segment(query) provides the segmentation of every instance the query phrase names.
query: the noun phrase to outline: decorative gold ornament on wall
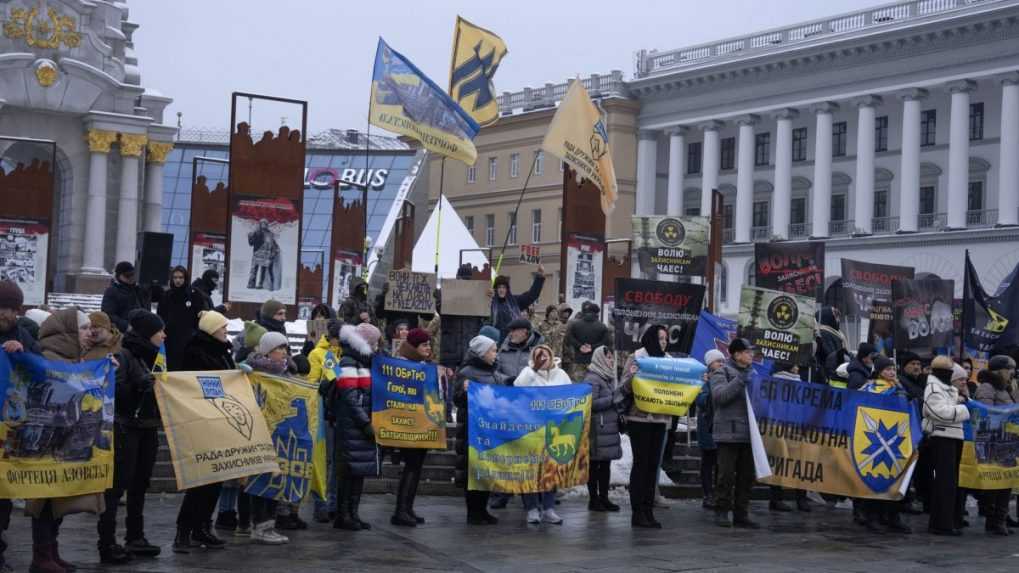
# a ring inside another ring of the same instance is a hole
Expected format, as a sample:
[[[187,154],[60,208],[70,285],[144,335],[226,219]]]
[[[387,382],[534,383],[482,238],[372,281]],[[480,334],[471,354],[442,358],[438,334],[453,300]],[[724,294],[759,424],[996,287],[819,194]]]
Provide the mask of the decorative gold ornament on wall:
[[[48,20],[44,18],[39,18],[39,7],[34,7],[28,10],[21,8],[12,8],[9,16],[3,27],[4,35],[11,39],[24,39],[30,47],[46,49],[57,49],[62,45],[68,48],[77,48],[80,43],[80,35],[76,30],[77,25],[73,17],[60,15],[53,7],[47,8]]]
[[[139,157],[147,142],[147,134],[132,134],[120,133],[120,147],[122,156]]]
[[[59,76],[59,72],[57,66],[53,61],[46,59],[40,59],[35,63],[34,68],[35,77],[40,86],[47,88],[53,85],[57,80]]]
[[[87,136],[90,152],[107,153],[110,151],[112,143],[116,141],[117,133],[115,132],[92,129],[87,132]]]
[[[166,157],[173,148],[173,143],[167,142],[149,142],[147,146],[148,150],[147,159],[149,163],[165,163]]]

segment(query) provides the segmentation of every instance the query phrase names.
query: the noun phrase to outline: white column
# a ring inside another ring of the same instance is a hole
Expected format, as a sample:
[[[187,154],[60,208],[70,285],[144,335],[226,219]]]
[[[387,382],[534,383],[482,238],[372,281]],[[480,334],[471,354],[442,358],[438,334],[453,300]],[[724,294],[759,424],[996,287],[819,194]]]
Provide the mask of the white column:
[[[720,166],[720,147],[719,130],[723,124],[718,121],[712,121],[701,126],[703,130],[702,161],[702,181],[701,216],[711,216],[712,193],[718,186],[718,178]]]
[[[1002,79],[1002,102],[1000,148],[998,197],[998,226],[1006,226],[1019,225],[1019,73],[1013,73]]]
[[[922,89],[914,89],[902,95],[903,105],[902,141],[901,152],[899,227],[899,233],[911,233],[918,231],[920,177],[919,172],[920,161],[921,111],[921,100],[927,97],[927,91]]]
[[[951,97],[948,178],[948,211],[947,228],[952,229],[964,229],[967,225],[967,203],[969,175],[969,116],[970,94],[977,84],[969,79],[950,83],[948,87]]]
[[[142,134],[121,134],[120,143],[122,160],[121,171],[120,194],[118,205],[118,215],[115,252],[117,262],[124,261],[135,262],[138,227],[138,182],[140,157],[146,142],[146,136]]]
[[[667,198],[667,214],[671,216],[683,216],[683,181],[685,170],[685,139],[686,127],[676,127],[669,130],[669,152]]]
[[[657,146],[658,131],[642,130],[639,133],[639,139],[637,153],[637,180],[636,215],[654,215],[655,205]]]
[[[163,203],[163,169],[166,157],[174,144],[166,142],[150,142],[147,147],[148,151],[145,184],[144,211],[144,230],[151,232],[162,232],[162,227],[161,215]]]
[[[833,112],[838,109],[838,105],[832,102],[825,102],[814,107],[816,115],[814,177],[812,199],[812,237],[825,238],[829,236],[829,228],[831,205],[832,156],[832,138]]]
[[[734,243],[748,243],[751,239],[753,197],[754,189],[754,126],[759,118],[755,114],[742,117],[738,121],[737,182],[737,193],[735,209],[735,232]]]
[[[112,144],[116,139],[116,132],[103,131],[96,129],[88,130],[87,136],[90,152],[90,160],[86,214],[83,262],[81,272],[87,274],[106,274],[104,267],[106,220],[106,203],[107,167],[108,155]]]
[[[855,221],[856,233],[864,235],[872,235],[873,205],[874,201],[875,151],[875,107],[883,102],[879,96],[866,96],[856,101],[858,111],[857,134],[857,159],[855,183]]]
[[[772,227],[771,234],[781,239],[788,239],[791,213],[791,179],[792,157],[792,120],[798,116],[798,110],[788,108],[775,112],[776,124],[774,187],[772,211]]]

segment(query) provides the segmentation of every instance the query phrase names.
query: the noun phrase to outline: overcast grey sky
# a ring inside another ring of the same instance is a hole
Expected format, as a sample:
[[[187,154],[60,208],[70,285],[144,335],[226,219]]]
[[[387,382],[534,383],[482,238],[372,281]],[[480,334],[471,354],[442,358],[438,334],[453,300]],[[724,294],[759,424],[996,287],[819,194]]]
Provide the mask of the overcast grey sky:
[[[442,86],[447,85],[453,27],[457,14],[502,36],[510,49],[494,79],[498,93],[619,69],[632,78],[634,53],[640,49],[673,49],[888,3],[884,0],[680,0],[664,1],[636,0],[581,2],[546,0],[472,1],[312,0],[129,0],[132,21],[141,25],[134,38],[143,84],[175,99],[164,120],[175,125],[177,112],[183,112],[184,126],[228,129],[230,92],[245,91],[308,100],[310,133],[330,128],[365,129],[372,62],[379,35]]]

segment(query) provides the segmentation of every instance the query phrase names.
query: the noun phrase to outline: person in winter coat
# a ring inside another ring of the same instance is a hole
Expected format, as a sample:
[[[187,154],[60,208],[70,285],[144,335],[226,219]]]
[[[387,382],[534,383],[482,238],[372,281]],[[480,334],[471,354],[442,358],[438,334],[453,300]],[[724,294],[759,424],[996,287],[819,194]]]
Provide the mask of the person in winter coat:
[[[317,304],[312,310],[309,318],[306,322],[307,337],[304,345],[301,351],[301,355],[309,356],[327,330],[329,321],[336,319],[336,314],[331,307],[326,304]]]
[[[819,328],[817,341],[816,360],[820,375],[812,378],[822,382],[834,375],[834,368],[827,368],[828,357],[837,352],[846,348],[847,344],[845,336],[840,329],[838,313],[834,307],[824,306],[818,312],[817,320]]]
[[[544,341],[538,333],[532,329],[530,322],[525,319],[517,319],[507,325],[508,333],[499,348],[498,355],[497,368],[504,377],[511,380],[517,376],[530,363],[530,355],[533,349]]]
[[[1016,390],[1012,385],[1016,364],[1012,358],[1002,355],[991,356],[988,362],[988,369],[978,372],[978,386],[976,399],[985,404],[993,406],[1009,406],[1017,402]],[[1011,495],[1011,489],[1002,489],[984,491],[985,530],[988,534],[1005,536],[1010,533],[1007,525],[1009,504]]]
[[[350,285],[350,294],[347,299],[342,302],[339,311],[339,318],[343,320],[345,324],[354,325],[364,322],[375,323],[375,317],[374,310],[368,300],[368,284],[360,277],[352,277]]]
[[[600,309],[598,305],[589,301],[583,304],[581,312],[578,318],[570,322],[566,329],[565,339],[565,345],[570,348],[573,358],[572,378],[578,380],[582,379],[588,366],[591,362],[593,350],[599,346],[612,346],[612,341],[609,336],[609,328],[600,320]]]
[[[137,278],[134,265],[126,260],[116,264],[113,281],[103,294],[101,310],[108,315],[120,332],[127,332],[129,325],[129,316],[132,310],[139,309],[150,310],[152,300],[151,293],[137,285]]]
[[[336,416],[335,437],[337,456],[335,463],[339,472],[337,513],[334,528],[355,531],[372,528],[361,519],[358,511],[363,488],[364,478],[377,476],[379,471],[379,455],[371,422],[371,379],[370,370],[372,357],[375,351],[353,325],[347,324],[340,328],[340,343],[342,350],[340,361],[340,376],[336,379],[333,410]]]
[[[277,332],[286,336],[286,307],[282,302],[271,299],[262,304],[254,322],[245,322],[245,327],[243,333],[243,345],[235,353],[235,360],[242,363],[258,344],[261,336],[265,332]]]
[[[100,359],[110,355],[116,355],[120,353],[122,348],[123,336],[113,325],[109,317],[100,310],[89,314],[91,328],[90,343],[88,349],[83,356],[83,360],[91,360]]]
[[[658,475],[666,439],[666,433],[672,422],[671,416],[641,411],[633,399],[632,380],[638,370],[637,359],[645,357],[666,357],[665,350],[668,344],[668,330],[662,325],[653,325],[645,331],[640,340],[641,346],[628,359],[624,367],[621,392],[633,404],[624,415],[633,453],[633,464],[630,475],[629,488],[632,515],[631,526],[642,528],[661,528],[661,524],[654,518],[653,511]]]
[[[858,390],[868,382],[873,376],[874,360],[878,355],[875,345],[868,342],[861,342],[858,347],[856,356],[849,361],[848,370],[848,377],[847,388],[854,390]]]
[[[210,310],[215,310],[221,313],[225,313],[227,309],[222,305],[216,307],[213,302],[212,293],[218,288],[220,277],[219,273],[214,269],[208,269],[203,272],[202,276],[191,283],[191,288],[193,295],[193,300],[199,311]]]
[[[52,314],[49,311],[38,308],[26,310],[23,316],[17,318],[18,325],[25,329],[34,341],[38,339],[39,328],[44,320]],[[21,292],[19,287],[18,292]]]
[[[417,515],[413,508],[417,490],[428,449],[418,448],[400,448],[400,458],[403,463],[397,494],[397,502],[394,514],[390,520],[393,525],[411,527],[425,523],[425,519]],[[406,360],[419,363],[429,363],[433,361],[433,350],[428,332],[420,328],[410,330],[398,350],[398,356]]]
[[[771,375],[775,378],[799,382],[801,382],[800,371],[799,367],[793,363],[782,361],[773,362]],[[792,508],[783,501],[784,492],[786,489],[779,486],[770,486],[769,510],[777,512],[791,512]],[[793,490],[795,497],[798,511],[806,512],[810,512],[811,508],[807,499],[805,490]]]
[[[177,531],[173,546],[174,553],[187,553],[196,548],[221,549],[226,544],[212,532],[212,519],[222,487],[222,483],[213,483],[186,490],[177,518]],[[182,368],[188,371],[236,370],[237,366],[232,356],[232,349],[227,332],[228,319],[217,311],[203,311],[199,316],[198,331],[186,348]]]
[[[478,335],[470,341],[464,365],[457,371],[454,392],[454,402],[458,409],[458,425],[456,435],[456,460],[455,483],[465,488],[465,498],[467,514],[467,523],[471,525],[495,525],[499,520],[487,511],[489,492],[472,490],[467,489],[469,465],[468,456],[468,434],[467,430],[469,423],[467,403],[468,388],[470,384],[508,385],[508,378],[495,367],[498,355],[496,341],[486,336]]]
[[[894,533],[908,534],[912,531],[902,520],[901,516],[902,504],[898,501],[872,500],[862,500],[863,526],[873,533],[881,533],[880,523],[887,524],[888,531]],[[875,378],[862,387],[861,391],[887,395],[897,395],[904,398],[908,398],[908,393],[898,379],[895,362],[885,356],[879,356],[875,361]]]
[[[155,379],[152,372],[159,349],[166,337],[164,321],[157,315],[141,309],[132,312],[129,331],[123,339],[122,347],[117,357],[114,438],[114,467],[113,486],[104,493],[106,508],[98,522],[98,546],[101,562],[105,564],[120,564],[129,561],[132,556],[153,557],[160,555],[160,548],[148,542],[144,533],[144,512],[145,498],[159,447],[157,431],[161,426],[160,415],[153,390]],[[119,499],[127,492],[127,531],[123,548],[116,543],[116,528]],[[101,358],[105,353],[95,356]]]
[[[923,438],[917,449],[917,460],[909,490],[902,502],[905,512],[912,514],[918,514],[929,510],[929,488],[933,475],[927,450],[928,442]],[[914,353],[908,351],[896,353],[896,358],[899,362],[898,382],[909,399],[915,407],[918,415],[922,415],[921,409],[924,392],[927,382],[927,375],[923,374],[924,364],[920,357]]]
[[[545,281],[543,265],[539,265],[533,279],[531,287],[525,294],[513,295],[510,289],[510,282],[509,277],[500,275],[495,278],[493,285],[495,291],[491,301],[490,321],[500,332],[500,342],[508,335],[510,323],[522,317],[522,310],[535,303],[540,296]]]
[[[589,500],[588,511],[620,511],[620,506],[611,502],[608,496],[610,487],[611,461],[622,457],[619,418],[616,408],[617,396],[615,358],[610,346],[598,346],[592,353],[591,362],[581,383],[591,384],[592,396],[590,434],[590,464],[588,486]]]
[[[745,396],[746,386],[753,374],[752,364],[755,349],[746,339],[738,338],[730,342],[729,348],[730,358],[722,367],[711,374],[710,378],[713,413],[713,436],[718,445],[718,474],[716,496],[716,524],[723,527],[738,527],[754,529],[760,527],[749,518],[749,504],[751,491],[755,477],[755,471],[750,442],[748,414]],[[731,523],[728,514],[731,509],[733,516]]]
[[[536,329],[543,338],[546,344],[550,346],[557,357],[562,357],[564,351],[565,333],[566,327],[565,323],[560,322],[558,312],[555,305],[549,305],[545,311],[545,317],[538,325]],[[567,370],[567,364],[563,361],[563,368]]]
[[[166,325],[166,350],[167,368],[171,371],[181,370],[184,350],[197,329],[199,312],[207,310],[201,297],[195,294],[189,284],[187,270],[180,265],[171,270],[170,288],[164,293],[157,308],[157,313]]]
[[[713,407],[711,399],[711,385],[710,380],[711,374],[722,368],[725,362],[725,355],[717,349],[711,349],[705,353],[704,360],[707,369],[704,375],[704,385],[695,400],[694,406],[697,423],[697,439],[701,456],[700,469],[700,474],[703,496],[702,507],[706,509],[715,509],[715,478],[717,471],[717,457],[718,449],[712,434],[713,415]]]
[[[934,474],[931,490],[929,532],[938,535],[961,536],[966,493],[958,488],[958,477],[964,436],[962,423],[969,419],[969,411],[965,404],[967,400],[966,372],[946,356],[937,356],[932,362],[923,402],[923,429],[929,440],[929,453]]]
[[[342,354],[339,337],[339,332],[342,325],[337,319],[328,320],[326,331],[319,340],[315,347],[308,355],[310,369],[306,379],[311,383],[317,385],[321,388],[324,383],[331,383],[335,366],[331,361],[338,361]],[[327,427],[325,432],[326,440],[327,476],[327,499],[323,500],[316,498],[314,502],[314,520],[319,523],[328,523],[335,519],[336,507],[336,484],[334,466],[334,438],[333,419],[331,415],[327,415],[325,420]]]

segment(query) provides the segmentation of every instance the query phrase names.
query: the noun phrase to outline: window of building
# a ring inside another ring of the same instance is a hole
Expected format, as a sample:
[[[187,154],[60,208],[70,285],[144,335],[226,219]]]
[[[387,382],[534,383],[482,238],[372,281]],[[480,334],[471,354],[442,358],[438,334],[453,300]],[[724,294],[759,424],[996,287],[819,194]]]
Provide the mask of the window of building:
[[[755,201],[753,204],[752,223],[752,227],[757,228],[765,228],[769,226],[769,202],[765,200],[763,201]]]
[[[702,142],[690,142],[687,147],[687,174],[698,174],[701,172],[702,164]]]
[[[730,170],[734,168],[735,162],[735,153],[736,141],[735,137],[721,139],[720,160],[720,170]]]
[[[542,150],[537,150],[535,153],[535,157],[533,175],[543,175],[544,154]]]
[[[832,145],[833,157],[838,157],[845,156],[847,152],[847,122],[835,122],[832,127]]]
[[[770,156],[770,133],[767,132],[763,133],[759,133],[755,135],[755,166],[766,166],[769,164]]]
[[[807,157],[808,131],[806,127],[800,127],[802,128],[797,128],[792,131],[792,161],[805,161]]]
[[[790,224],[799,225],[805,224],[806,220],[806,197],[796,197],[791,199]]]
[[[700,216],[700,206],[692,206],[685,209],[685,216]]]
[[[541,215],[542,213],[540,209],[532,209],[532,234],[531,239],[532,243],[537,243],[541,242]]]
[[[510,157],[510,177],[515,178],[519,176],[519,153],[513,153]]]
[[[846,221],[846,195],[842,194],[833,195],[831,199],[831,221]]]
[[[723,229],[733,229],[734,211],[734,206],[730,203],[726,203],[723,208]]]
[[[970,104],[969,115],[969,140],[983,140],[984,108],[984,104],[981,102]]]
[[[490,247],[495,245],[495,214],[486,214],[485,244]]]
[[[884,218],[888,217],[888,190],[875,190],[874,194],[873,213],[873,218]]]
[[[466,171],[467,181],[468,184],[472,184],[476,182],[476,167],[477,166],[473,165],[468,166]]]
[[[489,181],[495,181],[497,174],[497,158],[493,157],[488,158],[489,174]]]
[[[718,265],[719,273],[719,290],[718,294],[720,302],[724,303],[727,302],[727,288],[728,284],[727,269],[726,263],[722,262]]]
[[[508,214],[508,226],[509,230],[508,235],[508,244],[513,245],[517,243],[517,221],[516,212],[512,212]]]
[[[473,238],[474,232],[474,216],[464,216],[464,223],[466,228]]]
[[[919,209],[919,213],[922,215],[934,215],[936,208],[936,188],[933,186],[920,186]]]
[[[932,146],[936,144],[936,110],[924,110],[921,114],[921,146]]]
[[[887,151],[888,147],[888,116],[880,116],[875,119],[875,151],[878,152]]]
[[[984,186],[983,181],[970,181],[968,185],[968,190],[967,209],[971,212],[978,212],[983,210],[984,206]]]

